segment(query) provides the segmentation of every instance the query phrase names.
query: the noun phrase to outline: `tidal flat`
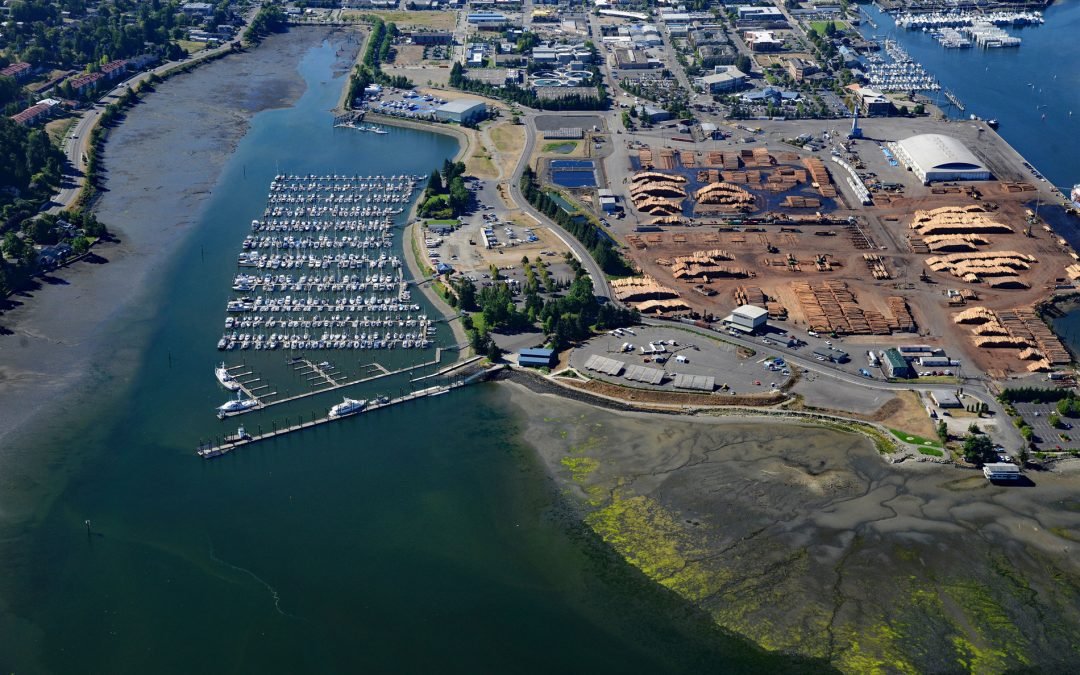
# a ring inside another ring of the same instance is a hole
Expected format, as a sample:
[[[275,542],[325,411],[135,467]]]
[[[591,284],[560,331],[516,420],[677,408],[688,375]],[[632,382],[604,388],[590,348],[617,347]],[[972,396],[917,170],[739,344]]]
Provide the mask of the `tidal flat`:
[[[587,525],[616,551],[654,581],[708,612],[720,627],[769,649],[828,661],[845,672],[999,672],[1022,667],[1059,668],[1080,659],[1080,566],[1074,556],[1080,539],[1080,502],[1075,495],[1076,472],[1034,474],[1034,487],[1001,487],[988,484],[978,472],[934,465],[887,465],[865,437],[808,425],[763,419],[728,419],[615,412],[506,384],[509,400],[527,419],[523,440],[535,448]]]

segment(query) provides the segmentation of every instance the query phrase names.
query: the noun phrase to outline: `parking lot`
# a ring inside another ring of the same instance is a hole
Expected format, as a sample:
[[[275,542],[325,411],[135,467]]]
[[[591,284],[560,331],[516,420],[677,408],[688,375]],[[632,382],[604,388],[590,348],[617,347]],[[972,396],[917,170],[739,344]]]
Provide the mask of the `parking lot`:
[[[1015,403],[1014,408],[1033,429],[1035,443],[1041,450],[1080,450],[1080,428],[1076,428],[1072,420],[1061,416],[1059,428],[1055,428],[1050,425],[1049,416],[1056,413],[1056,405],[1052,403],[1041,404],[1033,403]],[[1062,433],[1067,439],[1062,439]]]
[[[790,377],[790,371],[784,366],[773,366],[777,370],[771,370],[765,359],[777,356],[773,351],[759,349],[756,356],[742,357],[735,345],[674,328],[647,326],[638,326],[618,334],[607,334],[594,338],[573,351],[570,357],[570,365],[582,374],[592,378],[623,385],[675,391],[674,381],[676,375],[711,376],[715,378],[715,392],[744,395],[766,393],[774,387],[782,387]],[[606,357],[624,364],[624,373],[618,376],[613,376],[585,368],[585,363],[593,356]],[[633,365],[663,371],[665,376],[660,386],[645,382],[628,380],[625,375]],[[663,352],[646,353],[662,345]]]

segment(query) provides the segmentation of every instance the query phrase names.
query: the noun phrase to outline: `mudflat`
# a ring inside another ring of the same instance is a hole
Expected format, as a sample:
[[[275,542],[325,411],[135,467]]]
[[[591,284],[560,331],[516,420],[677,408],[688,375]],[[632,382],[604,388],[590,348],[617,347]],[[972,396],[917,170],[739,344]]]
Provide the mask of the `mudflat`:
[[[1075,496],[1076,467],[1033,474],[1037,488],[990,486],[979,472],[935,465],[887,465],[869,441],[857,435],[802,424],[763,419],[724,419],[615,412],[506,384],[509,398],[526,418],[524,440],[533,446],[579,508],[586,523],[644,574],[710,613],[719,625],[770,649],[826,659],[843,671],[896,670],[997,672],[1022,666],[1055,667],[1078,659],[1074,636],[1080,624],[1080,566],[1074,556],[1080,539],[1080,501]]]
[[[296,66],[309,48],[330,33],[331,29],[303,28],[268,38],[258,49],[229,56],[168,80],[127,113],[121,124],[111,130],[104,152],[105,191],[96,206],[97,217],[109,227],[116,240],[95,247],[96,263],[79,263],[53,273],[37,291],[13,299],[18,305],[0,318],[0,324],[11,333],[0,336],[0,405],[6,422],[0,430],[0,447],[15,447],[15,439],[34,428],[33,418],[53,415],[80,396],[89,396],[106,384],[122,384],[134,363],[142,325],[135,309],[156,287],[155,270],[163,265],[200,220],[206,200],[224,165],[247,130],[251,116],[263,110],[288,106],[300,97],[305,86]]]

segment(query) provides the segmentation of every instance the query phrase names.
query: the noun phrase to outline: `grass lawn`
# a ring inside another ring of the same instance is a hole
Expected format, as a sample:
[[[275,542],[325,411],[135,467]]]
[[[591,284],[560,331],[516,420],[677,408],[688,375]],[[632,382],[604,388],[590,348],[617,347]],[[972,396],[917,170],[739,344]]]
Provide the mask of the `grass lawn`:
[[[814,21],[810,22],[811,29],[823,36],[825,35],[826,27],[828,21],[820,20],[822,21]],[[841,21],[834,21],[835,26],[838,31],[842,31],[848,29],[848,23]]]
[[[425,221],[427,226],[457,226],[459,223],[457,219],[429,219]]]
[[[937,457],[944,457],[944,451],[933,448],[923,447],[918,447],[920,454]]]
[[[578,141],[563,141],[561,142],[554,142],[546,144],[542,147],[542,152],[548,153],[571,154],[578,146]]]
[[[204,42],[198,42],[186,40],[177,40],[177,44],[190,55],[194,54],[207,48],[208,44]]]
[[[908,443],[915,445],[920,446],[920,453],[923,447],[940,450],[942,446],[940,440],[934,439],[929,439],[919,436],[911,434],[895,429],[890,428],[889,431],[899,439]],[[933,454],[931,453],[923,453],[926,454]]]
[[[438,11],[384,11],[374,10],[372,11],[344,12],[343,16],[346,20],[355,19],[365,16],[378,16],[386,22],[396,23],[399,27],[407,25],[445,30],[452,30],[456,27],[457,17],[456,12]]]
[[[44,127],[54,145],[61,147],[65,136],[70,129],[76,124],[78,118],[72,117],[68,117],[48,122]]]

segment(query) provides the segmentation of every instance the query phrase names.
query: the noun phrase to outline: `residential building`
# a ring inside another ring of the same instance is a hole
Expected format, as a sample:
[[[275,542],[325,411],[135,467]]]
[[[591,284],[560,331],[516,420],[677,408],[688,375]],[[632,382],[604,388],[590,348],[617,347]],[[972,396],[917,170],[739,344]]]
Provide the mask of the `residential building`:
[[[67,80],[71,87],[72,91],[80,95],[85,93],[96,86],[99,81],[105,77],[100,73],[94,72]]]
[[[207,18],[213,15],[214,11],[214,5],[210,3],[200,2],[190,2],[181,6],[181,11],[186,15],[193,17]]]
[[[107,63],[101,67],[100,71],[105,79],[113,80],[118,78],[126,72],[128,63],[127,60],[122,59],[120,60],[115,60]]]
[[[44,103],[37,103],[10,117],[15,123],[24,126],[31,126],[50,115],[53,107]]]
[[[4,76],[11,77],[18,81],[24,80],[33,74],[33,68],[31,64],[27,62],[18,62],[0,69],[0,76]]]

